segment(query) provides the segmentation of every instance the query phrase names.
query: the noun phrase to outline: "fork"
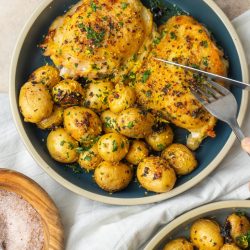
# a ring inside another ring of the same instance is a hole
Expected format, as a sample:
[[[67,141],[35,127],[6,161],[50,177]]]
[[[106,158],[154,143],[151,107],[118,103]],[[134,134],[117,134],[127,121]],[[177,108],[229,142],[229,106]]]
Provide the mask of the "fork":
[[[238,106],[235,98],[231,92],[226,88],[215,82],[209,78],[207,78],[206,81],[198,86],[194,86],[192,85],[190,89],[192,93],[196,98],[212,115],[228,124],[231,128],[240,142],[245,138],[245,137],[237,121],[237,108]]]

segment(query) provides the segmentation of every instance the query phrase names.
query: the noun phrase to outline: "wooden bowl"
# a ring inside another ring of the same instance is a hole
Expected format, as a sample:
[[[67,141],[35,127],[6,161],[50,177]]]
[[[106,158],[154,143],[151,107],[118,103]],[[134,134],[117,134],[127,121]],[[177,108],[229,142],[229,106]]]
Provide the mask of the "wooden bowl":
[[[60,250],[64,249],[64,235],[63,228],[60,217],[59,212],[54,202],[49,196],[36,182],[24,175],[18,172],[11,170],[0,168],[0,189],[9,191],[14,192],[19,195],[25,200],[30,203],[35,210],[40,214],[42,222],[44,234],[44,245],[43,250]]]

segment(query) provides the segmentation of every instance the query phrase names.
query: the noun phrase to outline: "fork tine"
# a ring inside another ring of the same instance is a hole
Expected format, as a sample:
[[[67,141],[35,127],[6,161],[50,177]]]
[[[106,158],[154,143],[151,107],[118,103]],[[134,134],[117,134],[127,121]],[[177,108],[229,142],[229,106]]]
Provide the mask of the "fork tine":
[[[206,81],[206,83],[204,85],[207,90],[216,98],[219,98],[223,95],[215,89],[208,85],[210,84],[211,85],[209,81]]]
[[[208,103],[204,98],[203,99],[199,93],[198,95],[198,92],[192,88],[190,88],[191,92],[199,102],[203,105],[207,105]]]
[[[216,100],[215,96],[211,93],[209,93],[209,89],[206,83],[206,85],[205,85],[204,83],[203,88],[198,88],[196,91],[196,92],[201,94],[203,98],[204,96],[206,100],[207,99],[208,102],[210,103]]]
[[[209,78],[206,80],[217,90],[224,95],[227,95],[231,93],[230,91],[216,82],[212,80]]]

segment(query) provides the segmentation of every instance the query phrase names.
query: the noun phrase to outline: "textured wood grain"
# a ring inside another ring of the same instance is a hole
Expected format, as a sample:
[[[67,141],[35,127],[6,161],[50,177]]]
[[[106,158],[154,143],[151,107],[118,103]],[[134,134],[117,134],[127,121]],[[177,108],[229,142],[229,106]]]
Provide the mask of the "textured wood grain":
[[[2,189],[14,192],[20,195],[24,199],[32,205],[35,210],[39,213],[42,219],[44,234],[45,241],[43,250],[64,250],[64,237],[63,228],[60,217],[59,212],[53,201],[43,189],[31,179],[20,173],[10,170],[4,169],[0,169],[0,189]]]

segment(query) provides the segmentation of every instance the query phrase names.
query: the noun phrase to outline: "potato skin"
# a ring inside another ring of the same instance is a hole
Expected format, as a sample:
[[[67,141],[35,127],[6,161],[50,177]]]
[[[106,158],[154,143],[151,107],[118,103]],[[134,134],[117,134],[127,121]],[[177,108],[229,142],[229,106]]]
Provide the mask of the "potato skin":
[[[176,180],[176,176],[174,170],[172,169],[167,161],[160,157],[152,156],[145,158],[144,160],[140,162],[137,168],[137,176],[138,180],[142,186],[143,187],[149,191],[152,191],[157,193],[161,193],[169,191],[174,187]]]
[[[85,107],[73,106],[75,107],[70,107],[64,110],[64,125],[65,129],[72,137],[86,146],[87,146],[94,143],[93,142],[96,138],[102,131],[102,126],[101,121],[97,115],[90,109],[84,108]]]
[[[128,152],[126,156],[126,160],[130,163],[134,165],[138,165],[140,162],[141,161],[149,155],[149,151],[147,146],[146,143],[140,140],[134,140],[131,144],[131,145]]]
[[[163,150],[173,142],[173,140],[174,136],[173,131],[169,125],[166,125],[165,128],[164,128],[159,131],[154,132],[149,135],[145,138],[147,142],[152,148],[155,151],[161,151]]]
[[[114,87],[113,88],[113,83],[112,83],[108,81],[94,81],[89,84],[89,85],[86,92],[85,106],[88,108],[90,108],[97,112],[101,112],[109,108],[108,101],[108,97]]]
[[[179,144],[173,144],[168,147],[162,152],[162,157],[167,160],[174,169],[177,175],[185,175],[190,173],[197,167],[198,163],[193,154],[185,145]]]
[[[55,103],[64,107],[66,107],[78,105],[82,104],[83,100],[85,96],[85,91],[82,87],[81,84],[74,80],[67,79],[61,81],[52,88],[52,96]]]
[[[59,128],[55,130],[50,132],[47,138],[47,147],[50,154],[52,158],[59,162],[64,163],[72,163],[77,161],[78,159],[78,154],[76,150],[78,146],[78,142],[71,137],[63,128]]]
[[[104,135],[99,139],[98,144],[98,152],[101,157],[106,161],[114,162],[118,162],[124,158],[127,153],[129,149],[129,142],[127,138],[117,133],[109,133]]]
[[[136,96],[135,91],[132,87],[123,85],[124,84],[117,84],[115,87],[115,88],[111,94],[109,95],[108,100],[110,110],[114,113],[118,113],[133,106],[136,100]]]
[[[175,239],[166,244],[163,250],[192,250],[194,249],[192,244],[184,238],[179,238]]]
[[[54,67],[49,65],[45,65],[38,68],[34,71],[32,73],[29,77],[28,81],[30,81],[36,83],[41,83],[45,85],[48,89],[52,89],[52,87],[58,83],[61,79],[60,74],[58,69]]]
[[[220,229],[219,225],[215,221],[207,219],[199,219],[192,224],[190,231],[190,238],[192,243],[200,250],[220,250],[220,249],[223,245],[223,238],[220,233]]]
[[[127,187],[130,182],[131,182],[133,175],[133,171],[131,167],[125,164],[120,162],[114,163],[103,161],[95,170],[94,174],[94,178],[98,186],[108,192],[114,192],[119,191]]]
[[[152,127],[154,124],[154,117],[151,113],[141,110],[137,108],[130,108],[121,112],[118,116],[117,121],[120,133],[128,137],[135,138],[143,138],[152,133]]]
[[[242,235],[247,233],[250,229],[250,223],[247,217],[243,215],[239,215],[235,213],[229,215],[226,222],[230,224],[230,235],[236,244],[238,245],[237,242],[237,237],[241,236]]]
[[[239,250],[241,249],[234,244],[224,244],[220,250]]]
[[[37,123],[38,128],[45,130],[46,129],[51,129],[62,124],[63,120],[63,109],[62,107],[54,106],[54,108],[52,114],[48,117],[42,120],[41,122]]]
[[[119,130],[117,122],[117,115],[110,111],[111,110],[107,110],[103,112],[100,117],[103,125],[103,129],[105,133],[119,132]]]
[[[79,156],[78,162],[80,166],[81,167],[87,170],[87,171],[94,170],[103,160],[100,156],[98,152],[98,147],[96,142],[89,150],[88,150],[81,152]]]
[[[47,88],[41,83],[33,84],[35,83],[30,82],[26,82],[22,87],[20,91],[19,98],[19,107],[21,112],[24,117],[24,121],[34,123],[38,123],[44,119],[51,115],[53,108],[53,102],[50,94]]]

